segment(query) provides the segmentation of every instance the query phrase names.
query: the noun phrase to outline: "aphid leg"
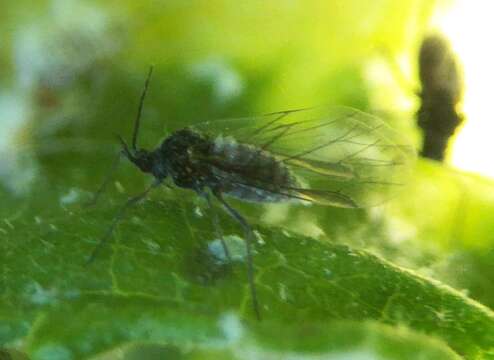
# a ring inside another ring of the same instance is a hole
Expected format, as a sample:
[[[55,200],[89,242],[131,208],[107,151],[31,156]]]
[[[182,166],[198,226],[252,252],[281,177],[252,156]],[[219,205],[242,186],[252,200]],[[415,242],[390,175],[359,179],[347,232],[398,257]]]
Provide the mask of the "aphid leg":
[[[120,163],[121,159],[123,155],[122,151],[119,151],[111,166],[109,172],[108,170],[107,174],[102,183],[98,189],[94,194],[92,199],[87,203],[84,205],[87,207],[92,206],[96,204],[100,196],[106,188],[110,182],[112,177]]]
[[[224,239],[223,232],[220,225],[219,220],[218,214],[215,210],[211,200],[210,195],[207,191],[205,191],[201,194],[206,200],[212,216],[214,229],[215,229],[216,235],[220,240],[223,248],[225,257],[228,261],[230,264],[232,260],[228,247]]]
[[[143,192],[139,194],[128,199],[126,203],[120,208],[114,217],[111,224],[102,238],[91,254],[86,263],[88,265],[93,262],[99,252],[107,242],[116,226],[122,219],[125,214],[125,211],[142,200],[147,196],[151,189],[157,187],[160,183],[159,181],[155,181]]]
[[[241,215],[223,199],[221,192],[216,191],[214,194],[224,207],[229,214],[240,223],[244,231],[246,239],[245,238],[247,257],[247,269],[248,279],[254,311],[258,320],[261,320],[261,316],[260,311],[254,279],[254,272],[252,250],[251,248],[254,237],[254,234],[251,227],[242,215]]]

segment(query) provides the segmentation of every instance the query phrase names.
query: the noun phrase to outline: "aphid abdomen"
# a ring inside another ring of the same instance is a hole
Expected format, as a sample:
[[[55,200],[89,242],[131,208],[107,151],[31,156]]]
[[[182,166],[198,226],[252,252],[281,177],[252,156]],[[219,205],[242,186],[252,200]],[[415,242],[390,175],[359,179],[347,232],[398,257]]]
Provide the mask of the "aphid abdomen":
[[[226,138],[219,136],[214,140],[214,144],[211,148],[211,152],[210,156],[215,159],[214,164],[213,173],[220,183],[224,193],[243,200],[259,202],[278,202],[290,200],[292,199],[289,188],[295,188],[299,186],[298,182],[288,166],[282,162],[277,160],[275,156],[267,151],[251,145],[243,144],[237,142],[231,137]]]

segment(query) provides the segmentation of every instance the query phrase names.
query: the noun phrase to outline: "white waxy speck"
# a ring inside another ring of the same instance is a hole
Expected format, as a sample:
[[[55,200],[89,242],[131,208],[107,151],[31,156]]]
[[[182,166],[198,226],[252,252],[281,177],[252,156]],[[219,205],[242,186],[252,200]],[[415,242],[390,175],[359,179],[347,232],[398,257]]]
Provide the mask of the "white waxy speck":
[[[150,251],[150,252],[155,253],[159,252],[161,248],[159,244],[156,242],[150,239],[142,239],[142,240],[146,245]]]
[[[230,256],[233,261],[242,261],[246,258],[246,254],[245,241],[240,237],[236,235],[228,235],[223,237],[225,243],[228,249]],[[224,251],[224,249],[220,239],[215,239],[208,243],[208,250],[219,262],[224,263],[228,262],[228,259]]]
[[[280,283],[278,284],[279,290],[279,296],[281,300],[286,302],[288,297],[287,292],[287,288],[285,284]]]
[[[256,230],[253,231],[253,232],[258,244],[261,245],[265,245],[266,242],[265,241],[260,233]]]
[[[33,282],[28,285],[25,290],[25,293],[30,302],[37,305],[48,305],[53,304],[57,302],[57,291],[50,289],[45,289],[37,282]]]
[[[59,200],[60,205],[64,206],[72,204],[76,202],[80,199],[80,195],[81,195],[80,191],[74,188],[71,188],[68,192],[62,195]]]
[[[194,209],[194,213],[196,216],[201,218],[202,216],[203,218],[203,213],[200,207],[198,206],[197,205]]]
[[[115,186],[118,192],[119,191],[120,193],[124,193],[125,191],[124,187],[122,185],[119,181],[116,181],[115,184]]]

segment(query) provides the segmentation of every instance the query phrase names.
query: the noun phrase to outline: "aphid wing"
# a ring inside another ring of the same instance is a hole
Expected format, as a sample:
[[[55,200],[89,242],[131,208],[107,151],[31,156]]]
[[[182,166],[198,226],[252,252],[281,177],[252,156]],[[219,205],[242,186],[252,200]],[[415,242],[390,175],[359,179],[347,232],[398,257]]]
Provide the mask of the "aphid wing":
[[[305,200],[334,206],[355,207],[365,207],[379,204],[394,196],[397,190],[406,182],[415,154],[413,149],[402,136],[377,118],[354,109],[343,107],[317,108],[280,112],[258,117],[220,120],[200,124],[195,128],[215,139],[220,136],[233,138],[238,143],[251,145],[259,150],[273,154],[279,162],[289,167],[291,172],[299,179],[304,189],[299,189],[298,194]],[[289,193],[293,190],[288,188],[279,190],[284,193]],[[265,188],[272,188],[271,184],[265,184]]]
[[[341,193],[323,190],[307,189],[295,189],[293,190],[300,199],[321,204],[335,207],[350,208],[358,208],[359,206],[349,197]]]
[[[332,162],[328,162],[310,159],[296,158],[291,159],[287,159],[282,161],[290,166],[302,168],[320,175],[332,176],[344,179],[353,179],[356,175],[350,166],[344,164]]]

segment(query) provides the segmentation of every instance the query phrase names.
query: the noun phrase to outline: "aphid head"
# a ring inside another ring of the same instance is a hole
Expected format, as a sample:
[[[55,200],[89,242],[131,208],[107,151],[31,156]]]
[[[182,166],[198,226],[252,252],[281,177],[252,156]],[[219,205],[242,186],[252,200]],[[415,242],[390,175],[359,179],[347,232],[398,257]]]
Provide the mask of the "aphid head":
[[[167,174],[166,169],[162,166],[155,166],[160,163],[157,161],[155,153],[145,150],[137,148],[137,140],[140,123],[140,119],[144,100],[146,94],[153,68],[151,65],[145,84],[144,89],[141,95],[137,116],[134,124],[134,128],[131,146],[130,148],[120,135],[116,135],[122,146],[122,149],[119,153],[105,180],[96,193],[91,203],[92,204],[96,203],[100,195],[110,182],[113,174],[119,165],[122,155],[129,159],[132,162],[140,169],[144,172],[150,172],[157,178],[162,179],[166,178]]]
[[[128,145],[122,137],[118,135],[118,138],[122,146],[122,150],[121,151],[123,155],[138,167],[141,171],[149,173],[153,171],[154,159],[151,152],[143,149],[136,149],[138,148],[129,149]]]
[[[140,122],[143,105],[149,84],[153,69],[152,65],[149,70],[140,100],[136,119],[134,125],[131,147],[125,142],[121,136],[117,136],[122,146],[122,153],[143,172],[151,173],[156,177],[162,178],[166,177],[166,173],[162,167],[157,164],[155,153],[137,147],[137,140],[140,126]]]

